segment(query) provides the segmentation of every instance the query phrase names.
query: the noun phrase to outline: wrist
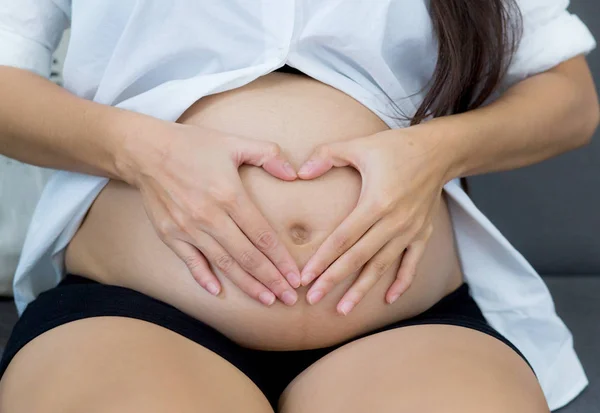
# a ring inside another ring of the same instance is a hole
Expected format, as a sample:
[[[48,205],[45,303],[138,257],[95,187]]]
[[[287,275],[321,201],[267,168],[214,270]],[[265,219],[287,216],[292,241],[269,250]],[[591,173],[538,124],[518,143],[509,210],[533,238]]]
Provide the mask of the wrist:
[[[165,126],[165,121],[141,114],[122,110],[114,120],[108,133],[114,143],[113,160],[118,178],[132,186],[138,187],[139,180],[145,171],[152,170],[153,165],[157,165],[164,156],[166,149],[169,132],[161,132]]]
[[[467,123],[458,115],[454,115],[444,117],[436,118],[421,125],[430,129],[428,134],[433,143],[430,145],[435,146],[437,157],[435,161],[441,168],[443,180],[444,184],[454,179],[464,177],[467,170],[467,164],[470,138],[472,131]]]

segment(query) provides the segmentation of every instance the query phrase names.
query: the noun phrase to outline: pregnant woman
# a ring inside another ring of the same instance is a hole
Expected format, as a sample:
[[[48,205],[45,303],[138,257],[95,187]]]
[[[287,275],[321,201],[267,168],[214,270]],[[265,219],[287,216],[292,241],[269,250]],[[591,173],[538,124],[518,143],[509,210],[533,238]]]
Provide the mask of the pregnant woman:
[[[598,101],[584,55],[596,46],[582,21],[568,12],[562,0],[481,1],[476,8],[468,0],[252,1],[3,1],[0,13],[0,147],[2,154],[33,164],[60,169],[48,184],[34,216],[15,279],[15,297],[21,316],[0,363],[0,413],[93,411],[102,412],[446,412],[549,412],[568,403],[588,384],[573,348],[571,335],[556,314],[544,282],[470,201],[458,178],[528,165],[586,144],[598,123]],[[62,89],[45,80],[51,53],[69,22],[71,33]]]

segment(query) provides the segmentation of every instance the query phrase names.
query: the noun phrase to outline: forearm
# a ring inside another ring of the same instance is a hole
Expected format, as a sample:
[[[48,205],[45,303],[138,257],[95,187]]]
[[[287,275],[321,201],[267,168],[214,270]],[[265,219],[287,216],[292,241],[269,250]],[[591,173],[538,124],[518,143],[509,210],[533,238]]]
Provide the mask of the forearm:
[[[428,123],[435,130],[442,130],[445,135],[436,137],[446,156],[451,153],[451,164],[448,169],[447,179],[517,168],[536,163],[584,145],[588,142],[598,124],[600,112],[592,78],[584,58],[578,57],[544,73],[532,77],[514,86],[493,103],[485,107],[463,114],[436,119]]]
[[[95,103],[75,96],[45,79],[25,71],[8,67],[0,67],[0,153],[23,162],[45,167],[68,170],[119,179],[124,179],[120,166],[123,143],[129,129],[135,128],[136,123],[145,122],[153,119],[146,116]]]

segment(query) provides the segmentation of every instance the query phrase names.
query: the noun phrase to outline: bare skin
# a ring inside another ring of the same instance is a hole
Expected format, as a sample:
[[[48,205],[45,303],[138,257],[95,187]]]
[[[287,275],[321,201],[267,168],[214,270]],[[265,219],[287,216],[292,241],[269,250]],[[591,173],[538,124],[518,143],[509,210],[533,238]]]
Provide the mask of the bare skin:
[[[262,349],[291,350],[321,347],[334,344],[359,334],[424,311],[462,283],[462,275],[454,241],[451,222],[445,202],[441,202],[435,218],[435,229],[412,286],[400,301],[390,305],[385,302],[385,293],[396,277],[400,257],[354,310],[345,318],[336,311],[336,305],[358,275],[354,274],[338,286],[317,305],[310,306],[304,298],[309,286],[297,289],[299,301],[290,307],[278,302],[268,308],[251,299],[221,275],[222,269],[214,268],[224,290],[214,298],[199,287],[180,260],[159,240],[144,212],[141,196],[135,188],[113,181],[99,196],[66,252],[67,271],[106,283],[129,287],[169,303],[215,328],[242,345]],[[181,117],[180,122],[214,129],[233,134],[258,137],[278,144],[296,168],[317,145],[386,130],[387,126],[373,113],[345,94],[309,78],[275,73],[264,77],[245,87],[200,100]],[[336,168],[317,180],[287,182],[276,179],[259,168],[244,165],[240,170],[242,182],[254,203],[275,231],[300,268],[356,204],[361,186],[359,174],[353,168]]]
[[[263,395],[247,377],[230,364],[210,351],[185,338],[158,326],[133,319],[110,317],[103,317],[76,321],[51,330],[31,342],[17,354],[0,382],[0,413],[38,412],[43,413],[70,413],[83,412],[98,413],[177,412],[181,413],[218,412],[227,413],[241,411],[252,413],[269,412],[270,405]]]
[[[427,325],[393,330],[367,337],[344,346],[314,364],[294,380],[287,388],[280,399],[280,413],[332,412],[359,413],[366,412],[391,413],[413,413],[417,412],[438,413],[549,413],[548,408],[537,379],[525,362],[510,348],[498,340],[479,332],[462,327]]]

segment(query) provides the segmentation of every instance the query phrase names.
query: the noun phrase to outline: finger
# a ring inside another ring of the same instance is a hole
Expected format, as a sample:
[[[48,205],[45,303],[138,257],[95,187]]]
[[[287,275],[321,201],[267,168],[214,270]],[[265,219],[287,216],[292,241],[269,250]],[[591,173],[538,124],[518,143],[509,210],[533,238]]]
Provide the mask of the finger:
[[[307,295],[307,301],[311,304],[315,304],[319,301],[337,285],[351,274],[359,270],[381,250],[394,236],[393,227],[382,220],[374,225],[345,253],[339,258],[321,275],[316,280]],[[403,251],[404,246],[400,246],[398,253],[399,254]]]
[[[318,146],[313,152],[309,158],[300,168],[298,172],[299,178],[307,180],[314,179],[324,174],[334,167],[341,167],[351,165],[356,165],[354,153],[352,144],[348,142],[338,142],[340,143],[327,144]]]
[[[386,294],[386,300],[389,304],[393,304],[400,296],[406,292],[414,280],[416,273],[416,269],[424,253],[426,246],[426,240],[418,240],[409,245],[403,256],[399,270],[398,270],[396,279]]]
[[[216,225],[207,231],[235,260],[244,270],[259,281],[271,291],[284,303],[289,306],[294,305],[297,300],[297,293],[269,260],[266,256],[261,253],[249,240],[246,236],[229,216],[226,215],[222,218],[215,220]]]
[[[244,194],[238,204],[243,206],[235,206],[227,211],[232,219],[248,238],[271,262],[280,273],[284,275],[287,280],[292,287],[297,288],[300,286],[300,272],[296,263],[287,249],[251,199]]]
[[[337,307],[338,314],[347,315],[357,305],[381,278],[392,266],[401,255],[404,249],[405,243],[401,238],[396,238],[388,243],[367,263],[354,283],[340,301]]]
[[[168,245],[171,249],[185,264],[196,281],[207,291],[217,297],[221,290],[221,285],[219,281],[212,271],[206,259],[198,249],[191,245],[181,240],[174,240],[168,243]]]
[[[266,306],[270,306],[275,302],[276,298],[272,292],[252,276],[242,269],[232,256],[217,242],[204,232],[195,236],[198,241],[198,247],[214,268],[218,270],[243,292]]]
[[[213,295],[217,296],[221,290],[221,285],[219,281],[212,271],[204,255],[196,248],[192,245],[182,240],[176,238],[175,225],[170,217],[164,204],[160,198],[155,196],[152,192],[148,192],[141,190],[145,203],[145,210],[155,229],[159,237],[184,263],[190,272],[193,278],[207,291]],[[155,208],[150,208],[146,205],[153,205]],[[154,202],[148,202],[149,199]]]
[[[236,158],[237,165],[247,164],[261,167],[268,173],[277,178],[288,181],[294,181],[297,177],[296,172],[288,160],[282,154],[281,148],[276,143],[251,139],[244,138],[235,143],[238,150]]]
[[[320,275],[337,259],[355,244],[379,219],[378,214],[373,213],[372,209],[365,203],[359,201],[357,206],[322,244],[314,255],[309,260],[302,270],[301,279],[304,286],[308,285]]]

